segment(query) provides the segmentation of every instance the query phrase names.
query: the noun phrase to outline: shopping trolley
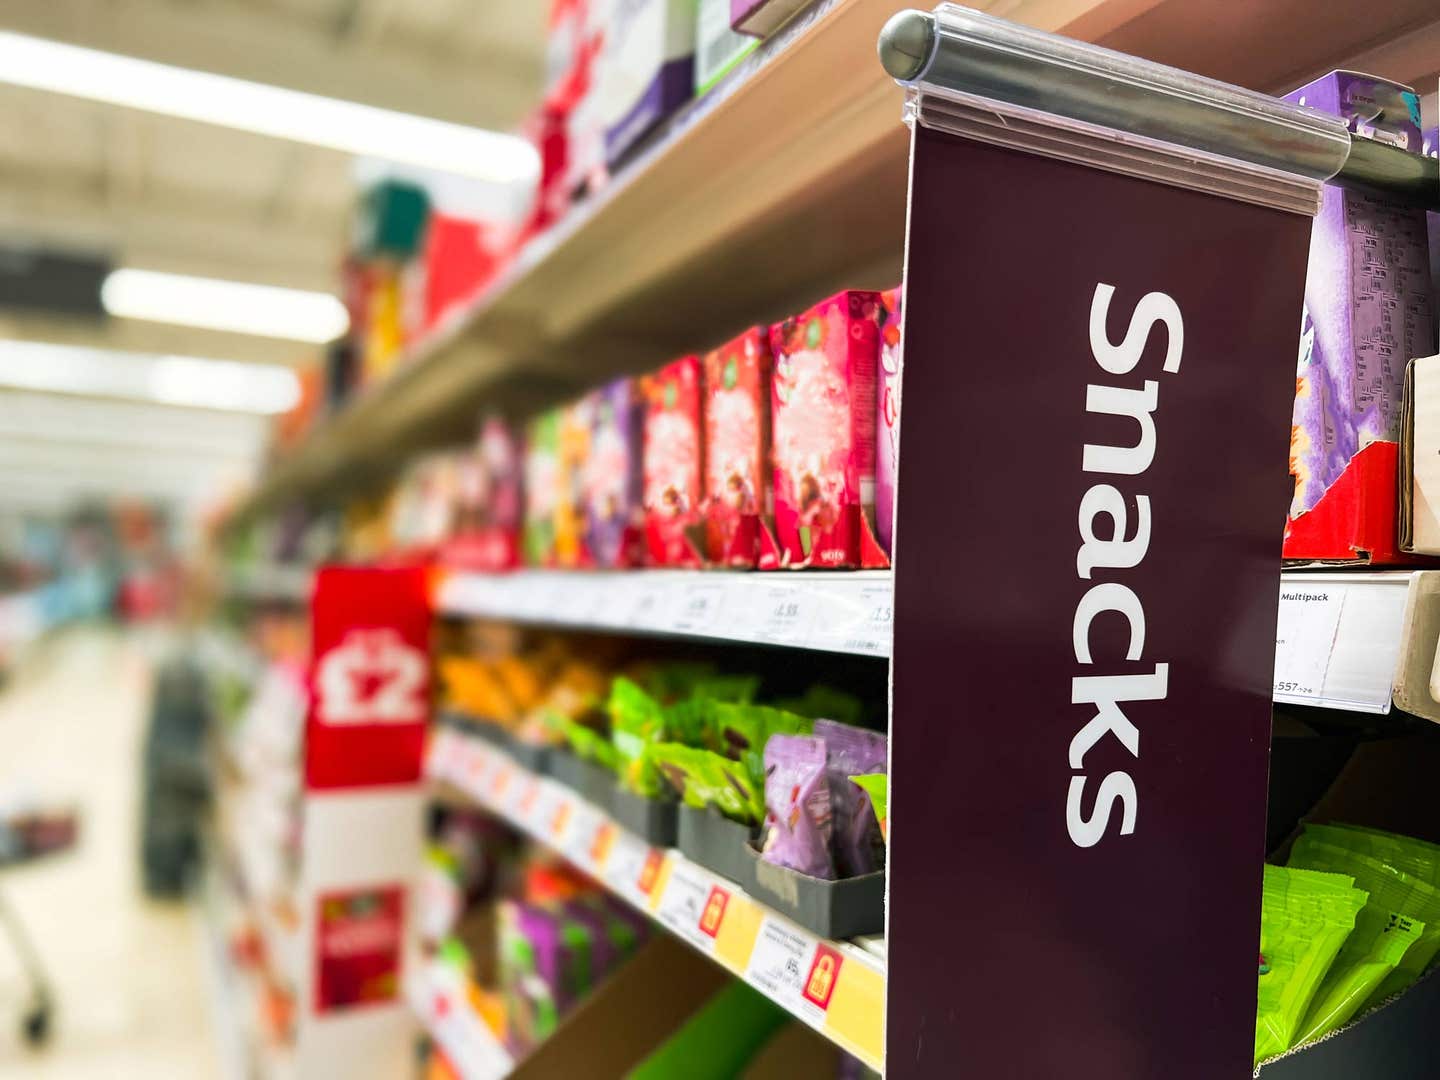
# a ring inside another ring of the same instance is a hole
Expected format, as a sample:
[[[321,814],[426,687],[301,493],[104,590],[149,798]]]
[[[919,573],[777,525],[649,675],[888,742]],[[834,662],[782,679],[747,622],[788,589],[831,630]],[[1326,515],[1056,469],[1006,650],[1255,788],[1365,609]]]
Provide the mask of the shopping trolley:
[[[72,810],[54,811],[27,811],[0,818],[0,870],[32,861],[74,846],[78,832],[78,817]],[[54,1006],[53,993],[37,950],[18,916],[0,890],[0,923],[17,956],[28,984],[29,1000],[22,1017],[21,1033],[27,1043],[38,1046],[46,1040],[50,1032]]]

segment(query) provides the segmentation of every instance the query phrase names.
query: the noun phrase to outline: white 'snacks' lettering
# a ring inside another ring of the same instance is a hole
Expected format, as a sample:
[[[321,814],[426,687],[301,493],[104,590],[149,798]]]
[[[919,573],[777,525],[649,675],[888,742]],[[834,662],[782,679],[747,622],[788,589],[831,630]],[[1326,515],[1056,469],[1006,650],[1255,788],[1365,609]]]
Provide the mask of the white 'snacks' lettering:
[[[1121,705],[1165,699],[1168,688],[1168,663],[1150,663],[1140,672],[1077,675],[1072,679],[1071,704],[1084,706],[1089,718],[1077,728],[1068,746],[1068,761],[1073,772],[1066,800],[1066,828],[1077,847],[1090,848],[1104,839],[1118,804],[1120,810],[1119,835],[1134,832],[1139,795],[1130,773],[1112,770],[1098,782],[1088,818],[1083,809],[1086,791],[1085,756],[1109,734],[1137,761],[1140,755],[1140,730]],[[1086,387],[1086,411],[1105,419],[1109,442],[1083,445],[1083,471],[1125,477],[1143,475],[1153,462],[1157,444],[1154,414],[1159,402],[1159,381],[1147,379],[1134,386],[1091,384]],[[1151,511],[1149,495],[1137,494],[1130,500],[1112,484],[1096,483],[1082,496],[1077,517],[1081,543],[1076,556],[1077,577],[1089,581],[1097,571],[1135,569],[1147,555],[1151,532]],[[1094,584],[1077,604],[1072,631],[1075,661],[1087,665],[1140,661],[1145,646],[1146,620],[1141,598],[1125,583],[1107,581]],[[1114,286],[1100,283],[1092,296],[1088,338],[1094,361],[1109,375],[1127,375],[1137,366],[1157,325],[1168,333],[1162,371],[1177,374],[1183,350],[1183,320],[1177,303],[1167,294],[1151,291],[1136,304],[1122,342],[1111,344],[1106,328]],[[1125,655],[1096,658],[1092,653],[1091,627],[1102,616],[1123,619],[1129,631]]]

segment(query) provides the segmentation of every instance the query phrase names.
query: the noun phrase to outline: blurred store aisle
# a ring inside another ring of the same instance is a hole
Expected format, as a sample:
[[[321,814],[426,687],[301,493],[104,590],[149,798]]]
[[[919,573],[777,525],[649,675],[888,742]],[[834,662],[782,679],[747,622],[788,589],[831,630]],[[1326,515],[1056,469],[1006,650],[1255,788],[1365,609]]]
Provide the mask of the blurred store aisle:
[[[29,1052],[19,1038],[23,983],[13,951],[0,941],[0,1078],[24,1077],[28,1080],[202,1080],[219,1075],[205,957],[205,928],[198,910],[190,905],[149,901],[142,893],[138,860],[139,756],[146,718],[151,665],[142,641],[131,635],[87,626],[69,631],[38,647],[0,696],[0,791],[7,797],[18,788],[46,799],[72,799],[81,807],[81,839],[77,849],[35,864],[0,872],[0,889],[28,928],[51,977],[57,1002],[56,1029],[46,1050]]]

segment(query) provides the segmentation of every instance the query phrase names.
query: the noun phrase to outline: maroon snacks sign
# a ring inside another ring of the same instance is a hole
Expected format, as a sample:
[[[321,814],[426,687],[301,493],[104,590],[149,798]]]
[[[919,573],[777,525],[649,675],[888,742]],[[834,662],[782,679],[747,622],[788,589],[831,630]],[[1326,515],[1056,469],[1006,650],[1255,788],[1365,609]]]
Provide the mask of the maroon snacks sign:
[[[1251,1071],[1279,554],[1288,500],[1287,449],[1309,217],[989,145],[918,127],[914,147],[907,273],[904,455],[899,470],[893,704],[887,1069],[890,1076],[1240,1078]]]

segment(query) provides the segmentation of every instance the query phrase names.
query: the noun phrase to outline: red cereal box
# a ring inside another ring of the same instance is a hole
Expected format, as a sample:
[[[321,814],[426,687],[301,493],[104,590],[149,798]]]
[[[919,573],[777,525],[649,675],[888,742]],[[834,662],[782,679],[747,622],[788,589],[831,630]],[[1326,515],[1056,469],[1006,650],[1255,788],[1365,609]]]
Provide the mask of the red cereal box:
[[[697,355],[678,359],[642,381],[645,406],[643,458],[644,501],[646,548],[653,565],[695,567],[701,565],[700,545],[695,538],[702,520],[703,464],[701,365]]]
[[[768,329],[757,326],[703,358],[705,407],[705,555],[710,564],[750,569],[764,562],[779,563],[770,522],[773,513],[770,431],[771,365]]]

